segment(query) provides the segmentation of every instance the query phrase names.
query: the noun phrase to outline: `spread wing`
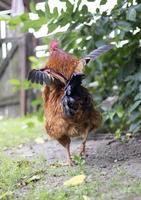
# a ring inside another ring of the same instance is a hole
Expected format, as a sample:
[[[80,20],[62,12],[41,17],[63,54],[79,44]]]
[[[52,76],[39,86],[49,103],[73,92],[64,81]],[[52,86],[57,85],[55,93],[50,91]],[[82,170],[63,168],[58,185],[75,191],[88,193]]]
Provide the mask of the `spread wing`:
[[[60,83],[64,85],[65,85],[67,80],[66,79],[62,74],[54,72],[53,70],[45,68],[41,69],[38,70],[36,69],[31,70],[28,76],[28,80],[32,82],[33,83],[38,83],[42,85],[44,84],[49,85],[53,83]]]
[[[84,64],[88,64],[90,61],[94,61],[96,58],[105,53],[114,47],[115,46],[110,44],[108,45],[104,45],[94,50],[89,54],[85,57],[81,59],[84,63]]]

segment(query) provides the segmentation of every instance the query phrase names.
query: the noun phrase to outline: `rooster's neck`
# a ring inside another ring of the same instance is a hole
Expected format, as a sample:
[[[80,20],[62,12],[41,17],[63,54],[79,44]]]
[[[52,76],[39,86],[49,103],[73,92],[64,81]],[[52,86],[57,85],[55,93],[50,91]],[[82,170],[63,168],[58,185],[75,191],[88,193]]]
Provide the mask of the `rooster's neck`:
[[[48,62],[47,64],[48,68],[52,69],[58,73],[62,74],[67,80],[70,79],[71,76],[75,70],[78,64],[78,59],[71,55],[59,49],[55,50],[57,51],[52,51],[49,57]]]

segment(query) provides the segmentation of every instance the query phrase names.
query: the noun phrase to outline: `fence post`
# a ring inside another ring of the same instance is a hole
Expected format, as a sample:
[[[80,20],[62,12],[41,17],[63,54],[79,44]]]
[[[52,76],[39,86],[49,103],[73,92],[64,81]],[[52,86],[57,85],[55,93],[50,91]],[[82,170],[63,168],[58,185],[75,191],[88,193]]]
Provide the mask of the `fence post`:
[[[25,33],[21,39],[19,45],[19,59],[20,63],[19,63],[21,67],[21,82],[22,82],[27,79],[27,75],[31,68],[31,64],[28,59],[29,56],[34,55],[34,50],[36,43],[36,41],[33,35],[34,34],[29,33]],[[21,116],[26,115],[24,114],[28,113],[26,112],[31,110],[31,102],[29,103],[28,99],[29,93],[24,89],[23,85],[21,85],[20,96],[20,112]]]

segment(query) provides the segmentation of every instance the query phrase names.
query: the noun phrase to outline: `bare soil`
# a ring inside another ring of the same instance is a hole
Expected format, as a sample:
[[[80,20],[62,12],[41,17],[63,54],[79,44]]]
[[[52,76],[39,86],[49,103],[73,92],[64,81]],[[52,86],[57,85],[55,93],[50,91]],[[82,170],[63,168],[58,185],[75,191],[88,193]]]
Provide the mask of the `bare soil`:
[[[101,165],[112,164],[129,161],[129,160],[134,159],[141,161],[141,138],[132,138],[128,141],[116,141],[114,140],[112,135],[104,135],[100,134],[102,135],[98,135],[95,137],[93,136],[89,138],[86,144],[86,164],[91,166],[92,165],[100,166]],[[43,143],[36,144],[38,143],[32,143],[21,145],[20,144],[18,148],[14,148],[6,149],[5,151],[8,155],[19,156],[27,158],[33,158],[39,155],[43,155],[47,160],[49,164],[58,161],[62,162],[63,160],[65,163],[66,155],[64,149],[60,144],[53,140],[50,140]],[[77,138],[78,139],[72,139],[71,146],[71,150],[72,154],[76,154],[79,152],[79,148],[81,143],[81,139]]]
[[[88,138],[87,145],[86,151],[87,150],[86,162],[85,166],[87,171],[92,175],[100,174],[100,179],[103,183],[102,191],[106,191],[106,185],[108,181],[113,177],[115,178],[118,172],[126,172],[126,176],[124,176],[124,179],[119,181],[123,184],[127,185],[132,182],[137,180],[137,181],[141,179],[141,138],[132,138],[127,142],[117,141],[113,141],[113,136],[109,135],[99,135]],[[42,155],[47,161],[48,165],[50,165],[59,161],[61,163],[66,161],[66,155],[63,147],[55,141],[50,140],[45,142],[41,144],[33,143],[21,145],[17,148],[6,149],[5,152],[13,157],[16,156],[28,159],[32,159]],[[134,195],[129,197],[125,195],[127,193],[119,194],[119,190],[115,190],[113,199],[134,200],[141,200],[141,196]],[[58,176],[57,178],[54,176],[50,176],[50,183],[45,183],[46,185],[50,184],[52,188],[57,187],[64,181],[66,177]],[[72,154],[77,154],[79,151],[79,147],[82,141],[78,138],[72,140],[71,146],[71,150]],[[61,166],[59,174],[63,173]],[[64,167],[63,170],[68,169]],[[122,179],[122,175],[121,178]]]

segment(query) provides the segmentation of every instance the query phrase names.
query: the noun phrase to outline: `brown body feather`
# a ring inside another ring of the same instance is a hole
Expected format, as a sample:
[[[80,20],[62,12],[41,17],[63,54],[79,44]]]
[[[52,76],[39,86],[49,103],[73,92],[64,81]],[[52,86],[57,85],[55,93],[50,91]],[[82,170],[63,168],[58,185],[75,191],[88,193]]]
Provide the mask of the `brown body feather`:
[[[44,107],[46,119],[46,129],[49,136],[55,139],[59,139],[60,138],[64,135],[71,136],[69,137],[79,136],[85,134],[86,130],[90,131],[95,130],[100,126],[101,120],[101,115],[95,108],[91,98],[91,102],[92,104],[91,109],[87,111],[83,111],[83,108],[81,108],[81,104],[80,106],[78,101],[78,110],[73,118],[69,118],[64,115],[63,108],[61,103],[61,99],[64,93],[63,88],[60,88],[56,86],[48,87],[46,85],[44,92],[44,98],[45,100]],[[86,94],[89,95],[88,91],[85,89]]]

